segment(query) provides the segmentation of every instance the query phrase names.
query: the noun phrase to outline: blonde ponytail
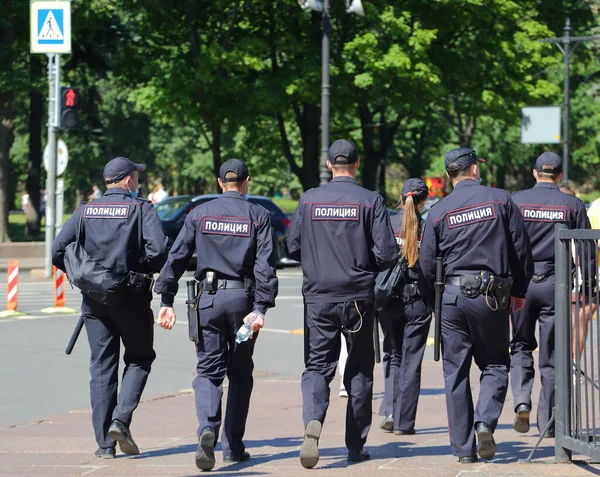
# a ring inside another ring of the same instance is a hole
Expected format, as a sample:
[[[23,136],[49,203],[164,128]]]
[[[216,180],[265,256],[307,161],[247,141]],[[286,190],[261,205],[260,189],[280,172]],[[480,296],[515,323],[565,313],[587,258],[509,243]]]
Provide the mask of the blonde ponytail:
[[[401,233],[403,238],[402,255],[407,261],[409,267],[413,267],[417,262],[419,254],[419,242],[418,232],[419,222],[417,216],[417,210],[413,195],[415,194],[411,194],[404,197],[403,204],[404,213],[402,218]]]

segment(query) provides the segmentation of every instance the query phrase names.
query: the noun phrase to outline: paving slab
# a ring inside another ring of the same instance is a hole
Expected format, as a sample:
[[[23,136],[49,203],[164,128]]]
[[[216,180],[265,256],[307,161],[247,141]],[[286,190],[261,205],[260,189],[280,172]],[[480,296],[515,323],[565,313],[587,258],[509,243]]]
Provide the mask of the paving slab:
[[[118,452],[115,460],[98,460],[93,453],[96,448],[91,425],[90,409],[75,410],[69,413],[29,422],[17,423],[0,427],[0,476],[114,476],[133,477],[218,475],[225,476],[329,476],[494,477],[536,477],[600,475],[600,466],[586,464],[583,456],[574,456],[577,464],[553,464],[554,439],[545,439],[535,456],[535,463],[520,463],[527,457],[538,437],[535,427],[525,436],[512,431],[513,404],[509,396],[495,436],[498,443],[498,452],[492,461],[466,465],[458,464],[451,454],[448,437],[441,365],[427,360],[423,366],[423,383],[417,419],[417,434],[410,436],[396,436],[379,430],[380,416],[376,415],[382,397],[383,379],[380,365],[376,370],[373,423],[367,445],[372,457],[370,461],[354,464],[347,464],[344,442],[344,423],[346,399],[338,397],[339,377],[332,384],[331,402],[319,445],[321,458],[314,470],[303,469],[299,462],[299,449],[302,439],[300,377],[281,377],[257,373],[246,433],[246,447],[253,457],[248,463],[224,465],[219,444],[217,448],[217,463],[212,473],[202,473],[195,467],[194,456],[197,446],[194,396],[190,393],[144,399],[135,414],[131,429],[142,453],[136,457],[128,457]],[[473,393],[477,394],[478,376],[474,370],[472,377]]]

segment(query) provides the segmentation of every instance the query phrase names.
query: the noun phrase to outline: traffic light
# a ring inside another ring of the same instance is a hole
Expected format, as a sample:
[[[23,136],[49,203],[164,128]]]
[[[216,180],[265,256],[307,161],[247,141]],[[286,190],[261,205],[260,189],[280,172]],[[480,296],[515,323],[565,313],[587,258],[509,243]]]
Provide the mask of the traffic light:
[[[69,87],[61,87],[61,104],[60,127],[64,129],[68,129],[76,127],[79,121],[79,114],[77,110],[79,107],[80,97],[78,92],[75,88]]]

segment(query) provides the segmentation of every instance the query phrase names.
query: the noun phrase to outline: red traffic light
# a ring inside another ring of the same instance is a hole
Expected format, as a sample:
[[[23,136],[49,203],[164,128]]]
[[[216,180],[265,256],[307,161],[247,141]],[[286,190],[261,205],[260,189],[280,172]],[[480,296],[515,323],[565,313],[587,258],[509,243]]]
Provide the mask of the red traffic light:
[[[79,102],[79,94],[76,89],[70,87],[66,88],[63,88],[63,102],[64,106],[69,108],[73,108],[77,106]]]

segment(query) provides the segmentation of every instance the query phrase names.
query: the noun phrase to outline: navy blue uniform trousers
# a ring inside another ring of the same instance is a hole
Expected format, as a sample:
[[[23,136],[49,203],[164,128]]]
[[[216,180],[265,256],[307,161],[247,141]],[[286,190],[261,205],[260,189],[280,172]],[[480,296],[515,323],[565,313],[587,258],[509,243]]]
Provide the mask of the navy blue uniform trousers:
[[[474,298],[465,298],[457,286],[446,286],[442,302],[442,341],[443,363],[450,441],[454,455],[459,457],[475,455],[476,446],[474,427],[475,423],[482,422],[495,429],[504,404],[508,386],[509,354],[509,325],[508,310],[492,311],[488,305],[495,309],[496,301],[491,296],[487,301],[484,295]],[[469,376],[473,357],[481,372],[480,381],[480,389],[477,405],[474,409]]]
[[[235,343],[235,336],[238,330],[243,324],[243,318],[252,311],[253,299],[248,297],[243,289],[220,289],[214,294],[203,293],[199,300],[199,319],[201,334],[199,342],[196,346],[197,358],[197,375],[193,382],[197,417],[199,425],[198,436],[204,427],[212,427],[218,436],[222,421],[222,408],[223,382],[226,375],[229,380],[226,412],[221,441],[224,455],[240,456],[246,450],[243,441],[251,394],[253,387],[253,374],[254,365],[252,357],[258,333],[254,333],[253,338],[239,344]]]
[[[537,426],[540,431],[544,429],[551,417],[555,399],[555,308],[554,299],[555,275],[550,275],[545,282],[536,283],[531,281],[527,294],[524,309],[512,315],[511,368],[511,386],[515,408],[520,404],[527,404],[531,407],[531,397],[535,373],[534,366],[533,352],[538,346],[535,336],[536,323],[539,323],[539,367],[541,379],[541,388],[537,412]],[[551,436],[554,431],[553,425],[549,431]]]
[[[116,419],[130,426],[133,412],[138,405],[154,360],[156,356],[153,347],[154,318],[150,306],[151,294],[127,291],[122,301],[118,306],[106,307],[83,294],[82,313],[90,347],[90,391],[92,410],[92,420],[97,443],[102,448],[113,446],[114,442],[108,435],[108,429],[112,420]],[[120,345],[122,340],[124,348],[124,360],[125,366],[120,387],[118,392],[118,380]]]
[[[421,367],[431,320],[431,313],[422,299],[418,298],[406,303],[399,299],[393,299],[387,308],[378,312],[378,318],[384,333],[383,346],[383,362],[385,381],[383,399],[378,414],[393,417],[395,430],[409,431],[414,429],[421,383]]]
[[[372,421],[372,406],[374,359],[373,335],[374,307],[371,301],[348,301],[336,303],[305,303],[304,308],[304,352],[305,370],[302,376],[303,416],[304,426],[314,419],[324,423],[330,399],[330,384],[335,375],[341,347],[341,332],[346,338],[348,354],[344,376],[344,385],[348,394],[345,441],[349,450],[363,449]]]

